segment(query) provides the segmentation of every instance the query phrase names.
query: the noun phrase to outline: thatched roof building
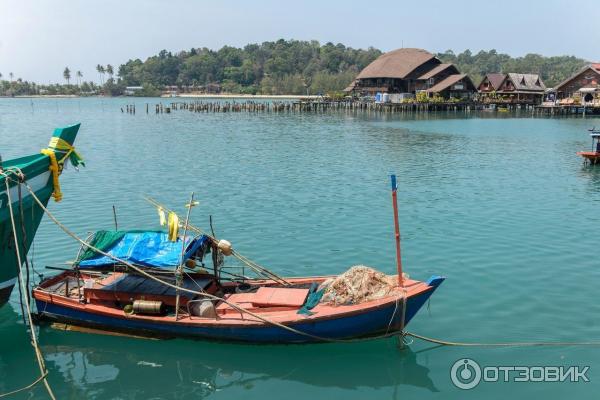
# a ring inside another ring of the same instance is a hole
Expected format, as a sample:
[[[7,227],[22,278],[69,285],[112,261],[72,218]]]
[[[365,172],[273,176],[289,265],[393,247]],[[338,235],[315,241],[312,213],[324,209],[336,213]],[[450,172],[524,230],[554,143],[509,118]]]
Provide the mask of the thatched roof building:
[[[410,48],[402,48],[383,54],[362,70],[351,84],[344,90],[357,95],[373,96],[377,93],[394,93],[414,95],[418,92],[425,92],[429,94],[442,94],[446,96],[454,96],[463,97],[468,96],[475,91],[474,85],[466,75],[460,73],[455,65],[442,62],[432,54],[422,49]]]
[[[503,73],[487,73],[484,77],[478,87],[478,92],[489,92],[498,91],[501,85],[504,81],[507,75]]]
[[[483,79],[479,85],[478,90],[483,99],[487,99],[488,102],[508,102],[519,103],[540,104],[547,88],[538,74],[504,73],[489,73]]]
[[[358,80],[373,78],[389,78],[406,79],[416,69],[427,63],[435,58],[433,54],[421,49],[407,48],[402,48],[383,54],[361,71],[357,77]]]
[[[546,87],[538,74],[531,74],[509,73],[500,88],[500,91],[510,91],[514,93],[535,93],[544,94]]]

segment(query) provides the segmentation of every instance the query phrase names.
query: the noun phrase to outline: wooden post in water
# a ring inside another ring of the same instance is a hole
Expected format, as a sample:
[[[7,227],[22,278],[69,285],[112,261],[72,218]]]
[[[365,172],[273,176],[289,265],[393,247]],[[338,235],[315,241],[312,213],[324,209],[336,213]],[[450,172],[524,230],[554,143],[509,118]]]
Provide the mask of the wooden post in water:
[[[395,230],[396,252],[397,269],[398,277],[398,283],[400,287],[403,287],[403,278],[401,254],[400,237],[400,231],[398,214],[397,195],[397,186],[396,175],[392,174],[391,177],[392,194],[393,206],[394,220]]]

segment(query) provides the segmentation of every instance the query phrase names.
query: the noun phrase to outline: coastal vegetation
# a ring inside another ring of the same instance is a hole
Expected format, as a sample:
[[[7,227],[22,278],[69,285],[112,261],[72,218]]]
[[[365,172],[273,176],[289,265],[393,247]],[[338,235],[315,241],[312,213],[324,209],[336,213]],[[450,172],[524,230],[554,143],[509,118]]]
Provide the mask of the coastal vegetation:
[[[71,68],[65,67],[62,77],[66,83],[43,85],[14,78],[14,74],[9,71],[8,80],[0,72],[0,96],[37,95],[91,95],[102,94],[111,96],[122,95],[128,86],[141,87],[135,94],[142,96],[157,96],[163,89],[176,87],[183,90],[208,93],[263,94],[269,95],[286,94],[328,94],[338,96],[359,72],[383,52],[374,48],[356,49],[339,44],[281,39],[277,41],[249,44],[242,48],[225,46],[218,50],[195,48],[174,53],[164,50],[144,60],[130,59],[116,69],[111,65],[96,65],[99,84],[84,80],[80,71],[76,72],[77,84],[71,84]],[[457,54],[450,50],[436,55],[444,62],[453,63],[476,83],[488,72],[538,73],[550,88],[565,79],[586,64],[585,60],[572,56],[560,56],[546,57],[536,54],[528,54],[522,57],[515,57],[492,50],[479,52],[474,55],[469,49]]]
[[[226,46],[217,51],[205,48],[194,48],[174,54],[165,50],[143,61],[138,59],[129,61],[119,67],[118,73],[121,80],[126,86],[141,86],[150,84],[156,86],[191,86],[213,92],[217,85],[221,91],[232,93],[257,94],[290,94],[323,93],[342,89],[355,77],[358,72],[381,54],[379,50],[371,48],[365,50],[352,48],[339,44],[327,43],[323,45],[316,41],[279,40],[275,42],[265,42],[261,44],[250,44],[242,48]]]

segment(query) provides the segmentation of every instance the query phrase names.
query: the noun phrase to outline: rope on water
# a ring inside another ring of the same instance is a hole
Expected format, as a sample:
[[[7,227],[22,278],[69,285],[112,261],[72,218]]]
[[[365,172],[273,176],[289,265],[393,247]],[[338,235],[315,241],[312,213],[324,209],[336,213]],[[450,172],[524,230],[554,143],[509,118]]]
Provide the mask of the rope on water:
[[[48,373],[45,364],[41,350],[38,344],[33,322],[31,308],[28,293],[29,288],[26,288],[23,281],[22,266],[22,262],[16,228],[15,218],[12,205],[9,180],[14,182],[18,185],[20,185],[22,180],[26,186],[30,189],[25,182],[22,171],[18,170],[17,179],[16,181],[12,179],[3,170],[0,174],[5,177],[5,182],[8,206],[10,214],[13,237],[15,247],[18,266],[18,279],[21,289],[27,294],[24,296],[29,326],[32,346],[33,346],[40,371],[40,380],[43,380],[45,386],[49,396],[52,400],[56,399],[46,377]],[[17,173],[13,170],[13,174]]]
[[[548,347],[553,346],[600,346],[600,342],[525,342],[488,342],[490,343],[482,342],[460,342],[448,341],[429,337],[410,332],[405,332],[404,335],[432,343],[446,346],[475,347],[521,347],[544,346]]]
[[[0,398],[8,397],[33,388],[35,386],[40,382],[45,379],[48,374],[48,372],[46,372],[46,373],[37,378],[37,379],[28,385],[24,387],[14,390],[13,391],[0,394]]]

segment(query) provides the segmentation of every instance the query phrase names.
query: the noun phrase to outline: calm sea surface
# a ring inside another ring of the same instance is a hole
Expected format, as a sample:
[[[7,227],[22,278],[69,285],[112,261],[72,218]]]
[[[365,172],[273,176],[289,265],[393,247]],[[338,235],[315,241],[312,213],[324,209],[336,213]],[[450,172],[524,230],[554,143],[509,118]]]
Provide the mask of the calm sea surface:
[[[119,110],[132,99],[0,99],[0,152],[4,159],[34,153],[46,145],[54,127],[81,121],[82,125],[76,145],[88,164],[78,173],[71,168],[61,178],[65,198],[62,203],[51,203],[51,209],[68,226],[82,236],[93,230],[112,228],[112,205],[116,206],[120,229],[158,228],[157,212],[141,197],[146,193],[181,211],[192,190],[201,203],[192,214],[193,223],[206,227],[212,214],[217,235],[230,240],[239,251],[283,275],[337,274],[356,264],[365,264],[393,274],[394,269],[393,225],[388,173],[397,172],[405,270],[414,278],[425,279],[436,273],[448,278],[410,325],[410,331],[451,341],[600,341],[598,230],[600,219],[600,168],[585,167],[575,153],[590,146],[587,128],[600,125],[600,118],[552,119],[458,113],[421,117],[356,114],[195,114],[184,110],[162,115],[144,114],[144,102],[156,103],[156,99],[135,99],[139,111],[134,117]],[[524,398],[590,398],[600,390],[600,347],[506,348],[437,347],[417,340],[401,352],[392,339],[349,345],[328,344],[308,346],[247,346],[184,340],[156,341],[65,332],[42,328],[39,339],[50,371],[49,379],[59,398],[136,399],[242,398],[333,399]],[[465,392],[453,386],[449,370],[455,361],[466,356],[486,366],[589,366],[589,383],[483,383]],[[30,383],[39,373],[20,317],[16,290],[10,303],[0,310],[0,393]],[[38,232],[33,253],[36,270],[48,276],[46,265],[58,265],[74,258],[78,246],[45,217]],[[21,398],[45,398],[42,386]]]

